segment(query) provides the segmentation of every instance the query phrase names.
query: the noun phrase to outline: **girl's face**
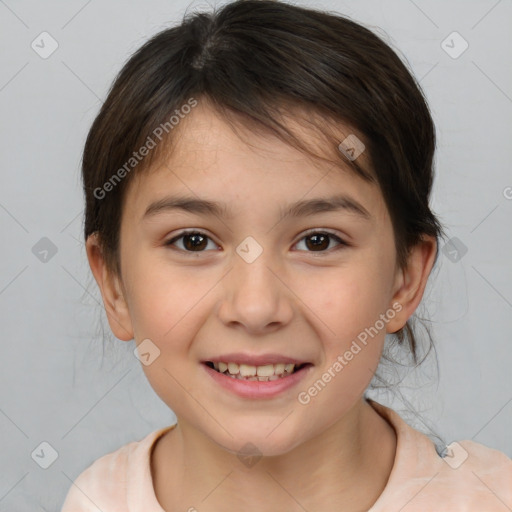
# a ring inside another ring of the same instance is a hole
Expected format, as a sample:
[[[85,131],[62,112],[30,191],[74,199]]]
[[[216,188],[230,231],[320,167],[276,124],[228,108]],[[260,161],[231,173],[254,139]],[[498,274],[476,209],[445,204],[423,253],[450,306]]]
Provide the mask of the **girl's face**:
[[[123,213],[120,242],[122,294],[109,314],[109,322],[117,338],[141,342],[143,370],[157,394],[174,411],[182,428],[189,427],[235,453],[250,441],[264,455],[279,455],[317,436],[363,404],[361,398],[379,362],[385,335],[402,327],[416,304],[403,307],[397,303],[404,274],[395,267],[396,255],[391,221],[378,187],[362,180],[350,170],[342,171],[327,164],[315,163],[278,139],[249,135],[250,148],[226,124],[201,104],[187,117],[175,152],[165,164],[135,179],[128,189]],[[258,364],[291,360],[310,364],[295,375],[268,382],[248,382],[250,396],[238,388],[244,384],[207,367],[206,361],[240,362],[244,354],[250,361],[259,356]],[[337,197],[359,207],[318,208],[302,207],[284,215],[296,202],[334,201]],[[179,196],[197,202],[193,211],[171,207],[171,199]],[[220,208],[217,215],[212,212],[202,201]],[[185,229],[201,233],[180,237]],[[351,132],[346,130],[340,141]]]

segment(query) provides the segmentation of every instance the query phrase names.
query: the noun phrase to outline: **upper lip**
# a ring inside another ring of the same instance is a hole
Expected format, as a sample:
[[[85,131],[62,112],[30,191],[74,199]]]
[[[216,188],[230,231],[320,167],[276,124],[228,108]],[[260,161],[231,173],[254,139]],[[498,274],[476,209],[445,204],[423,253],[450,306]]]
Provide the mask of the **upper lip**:
[[[230,353],[219,356],[213,356],[204,360],[203,362],[211,362],[215,363],[222,362],[226,363],[231,362],[255,366],[262,366],[268,364],[292,364],[299,365],[308,363],[308,361],[298,359],[293,357],[289,357],[284,355],[272,353],[253,355],[245,353]]]

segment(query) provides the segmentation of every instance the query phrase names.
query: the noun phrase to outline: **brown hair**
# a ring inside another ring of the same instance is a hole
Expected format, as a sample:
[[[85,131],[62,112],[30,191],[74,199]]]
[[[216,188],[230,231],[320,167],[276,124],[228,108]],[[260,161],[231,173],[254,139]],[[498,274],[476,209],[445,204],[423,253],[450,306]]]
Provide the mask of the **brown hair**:
[[[434,174],[435,129],[428,106],[418,83],[391,47],[370,30],[344,16],[269,0],[236,0],[208,13],[185,14],[182,23],[156,34],[131,56],[116,78],[102,107],[89,132],[83,154],[82,176],[86,202],[84,233],[86,239],[94,232],[98,233],[107,264],[113,272],[120,274],[119,247],[120,224],[126,188],[135,174],[146,170],[175,142],[178,131],[171,117],[182,118],[196,101],[207,101],[227,120],[235,120],[260,131],[274,134],[293,146],[319,158],[326,158],[315,153],[281,121],[285,113],[298,119],[298,112],[309,112],[305,121],[330,142],[325,148],[334,149],[340,166],[349,166],[364,179],[378,182],[393,223],[398,266],[404,268],[410,248],[419,243],[423,234],[439,237],[444,235],[441,224],[428,206]],[[340,142],[331,128],[337,123],[344,123],[364,141],[371,169],[366,169],[337,149]],[[395,335],[401,345],[406,337],[415,361],[417,344],[410,321]],[[138,149],[151,147],[144,158],[138,158]]]

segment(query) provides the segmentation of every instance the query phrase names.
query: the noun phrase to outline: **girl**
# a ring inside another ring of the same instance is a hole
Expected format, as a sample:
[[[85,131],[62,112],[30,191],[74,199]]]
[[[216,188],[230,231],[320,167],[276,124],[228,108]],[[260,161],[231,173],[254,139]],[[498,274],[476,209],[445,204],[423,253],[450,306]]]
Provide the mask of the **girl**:
[[[429,207],[435,143],[434,124],[421,90],[398,56],[375,34],[345,17],[268,0],[237,0],[213,12],[188,15],[181,24],[157,34],[132,56],[116,79],[88,135],[83,157],[83,179],[86,204],[85,233],[88,261],[102,294],[110,327],[118,339],[136,342],[136,354],[153,389],[176,415],[178,421],[97,460],[76,479],[69,491],[62,511],[142,512],[251,510],[288,511],[504,511],[512,509],[512,462],[506,455],[470,441],[450,444],[440,455],[430,439],[405,423],[396,412],[364,396],[381,358],[387,333],[416,358],[417,340],[409,320],[419,304],[437,256],[442,227]]]

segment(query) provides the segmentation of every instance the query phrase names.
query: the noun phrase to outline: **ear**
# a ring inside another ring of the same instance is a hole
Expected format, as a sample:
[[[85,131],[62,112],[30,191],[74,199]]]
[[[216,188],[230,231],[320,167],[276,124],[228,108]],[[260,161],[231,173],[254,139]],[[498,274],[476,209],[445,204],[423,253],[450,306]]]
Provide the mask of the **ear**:
[[[117,338],[124,341],[131,341],[134,337],[133,330],[128,308],[118,276],[109,271],[104,259],[102,249],[97,233],[93,233],[88,238],[86,244],[87,255],[90,267],[101,293],[109,324],[112,331]]]
[[[423,296],[427,281],[435,261],[437,246],[437,242],[435,237],[424,235],[419,243],[411,249],[407,262],[407,267],[404,269],[398,269],[396,273],[393,298],[390,304],[395,304],[394,308],[397,312],[394,318],[387,323],[386,332],[391,333],[396,332],[404,326],[419,304]]]

